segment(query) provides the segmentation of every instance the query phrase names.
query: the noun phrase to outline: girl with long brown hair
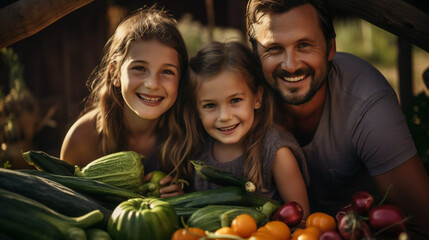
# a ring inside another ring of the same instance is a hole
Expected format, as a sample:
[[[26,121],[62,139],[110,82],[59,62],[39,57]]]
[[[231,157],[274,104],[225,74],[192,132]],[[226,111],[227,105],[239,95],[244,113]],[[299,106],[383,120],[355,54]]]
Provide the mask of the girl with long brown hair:
[[[102,61],[90,76],[88,83],[90,94],[86,101],[86,107],[80,117],[69,130],[63,142],[60,158],[72,164],[83,166],[100,157],[111,153],[126,150],[132,150],[146,156],[143,163],[146,174],[156,169],[174,173],[160,181],[164,184],[190,174],[189,167],[180,167],[179,147],[173,149],[165,147],[175,141],[174,137],[180,134],[182,116],[178,113],[178,105],[181,100],[183,87],[188,80],[187,76],[188,58],[186,47],[181,35],[176,26],[176,21],[164,11],[152,7],[139,10],[122,21],[106,44]],[[177,184],[173,184],[160,190],[162,198],[184,193]]]
[[[188,131],[187,138],[192,147],[191,158],[201,160],[214,167],[246,178],[254,183],[257,191],[269,197],[275,198],[284,202],[295,201],[301,204],[306,216],[309,212],[309,207],[305,183],[308,182],[306,164],[303,154],[296,141],[290,133],[273,125],[272,114],[272,94],[265,85],[258,61],[247,47],[237,42],[222,43],[218,42],[213,42],[198,52],[190,61],[190,84],[188,88],[187,101],[184,112]],[[195,175],[193,185],[196,191],[211,189],[219,186],[206,181]]]

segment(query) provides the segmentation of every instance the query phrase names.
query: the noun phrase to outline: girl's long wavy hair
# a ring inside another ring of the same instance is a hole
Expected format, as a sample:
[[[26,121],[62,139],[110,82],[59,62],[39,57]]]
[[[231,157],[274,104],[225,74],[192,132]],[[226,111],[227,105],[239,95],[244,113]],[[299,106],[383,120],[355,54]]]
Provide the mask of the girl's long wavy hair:
[[[86,100],[85,108],[82,114],[86,113],[90,111],[95,111],[97,115],[96,124],[101,140],[101,151],[104,155],[123,150],[126,146],[125,128],[123,118],[123,111],[125,103],[119,88],[114,87],[113,81],[119,78],[120,74],[120,68],[132,44],[137,41],[156,40],[174,49],[178,52],[180,68],[180,76],[177,99],[174,105],[164,114],[160,118],[157,128],[158,138],[157,142],[161,144],[157,150],[158,155],[157,159],[161,159],[161,168],[166,171],[173,170],[178,164],[178,155],[181,150],[173,149],[167,149],[165,145],[171,143],[174,137],[180,136],[182,127],[180,122],[182,118],[179,113],[178,104],[179,106],[183,93],[183,86],[188,80],[188,57],[185,43],[176,25],[176,21],[168,14],[165,11],[154,7],[140,9],[135,12],[122,21],[106,44],[103,53],[103,57],[101,62],[94,70],[89,77],[87,85],[91,93]],[[177,168],[175,177],[183,173],[190,174],[189,170]]]
[[[187,140],[189,145],[192,145],[192,157],[200,156],[205,145],[205,136],[207,134],[199,118],[197,107],[196,93],[201,83],[217,75],[226,70],[234,72],[242,75],[246,81],[247,85],[256,97],[259,88],[267,89],[258,60],[252,53],[249,48],[238,42],[231,42],[225,43],[213,42],[199,51],[195,57],[191,58],[190,63],[190,78],[187,97],[187,101],[184,113],[187,132]],[[244,173],[245,177],[255,183],[258,190],[262,189],[263,185],[261,169],[261,151],[263,138],[268,129],[272,124],[272,113],[273,115],[272,104],[273,99],[271,92],[264,90],[262,98],[262,103],[260,108],[255,110],[254,122],[250,130],[244,138],[244,152],[243,156],[244,162]]]

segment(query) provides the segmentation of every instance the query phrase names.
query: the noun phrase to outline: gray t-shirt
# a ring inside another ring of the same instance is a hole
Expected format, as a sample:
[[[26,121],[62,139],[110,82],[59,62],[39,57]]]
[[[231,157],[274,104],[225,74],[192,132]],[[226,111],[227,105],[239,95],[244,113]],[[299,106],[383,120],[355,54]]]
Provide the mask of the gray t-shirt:
[[[333,215],[343,206],[351,201],[352,194],[359,190],[366,190],[380,198],[376,191],[376,186],[371,176],[375,176],[388,172],[406,161],[416,154],[416,150],[395,92],[382,75],[368,63],[352,55],[344,53],[337,53],[331,63],[327,86],[327,93],[322,116],[312,141],[302,148],[306,157],[311,180],[308,190],[311,211],[322,211]]]
[[[301,149],[291,133],[275,128],[270,128],[264,136],[261,157],[262,175],[264,188],[260,193],[266,196],[277,200],[281,200],[275,187],[275,182],[273,181],[272,168],[277,150],[283,147],[288,147],[295,156],[302,172],[304,180],[307,185],[309,182],[307,164]],[[208,138],[204,153],[200,159],[207,164],[227,172],[232,173],[237,176],[244,177],[244,164],[243,157],[241,156],[229,162],[222,163],[215,161],[213,154],[213,138]],[[217,188],[221,186],[212,183],[200,178],[197,174],[194,174],[194,190],[199,191]]]

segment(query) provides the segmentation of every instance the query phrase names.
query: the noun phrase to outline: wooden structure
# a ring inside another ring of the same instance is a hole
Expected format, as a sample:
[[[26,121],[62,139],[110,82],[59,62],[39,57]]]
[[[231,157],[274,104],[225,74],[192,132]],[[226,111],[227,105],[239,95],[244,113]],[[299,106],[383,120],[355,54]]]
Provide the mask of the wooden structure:
[[[229,26],[245,30],[244,19],[246,0],[184,0],[180,1],[174,0],[113,0],[109,1],[95,0],[3,0],[0,4],[0,48],[10,46],[18,53],[25,68],[24,77],[34,94],[46,108],[55,105],[59,106],[55,118],[58,124],[58,129],[45,129],[36,140],[41,149],[58,156],[61,142],[70,125],[76,118],[82,108],[81,102],[88,94],[85,84],[87,78],[100,59],[103,47],[115,24],[112,14],[120,17],[137,8],[156,3],[168,10],[178,19],[185,13],[190,12],[196,20],[208,25]],[[351,14],[399,36],[399,44],[400,92],[401,102],[405,105],[412,95],[411,87],[411,43],[429,52],[429,2],[408,0],[327,0],[335,12]],[[0,60],[0,86],[4,89],[8,88],[6,65]]]

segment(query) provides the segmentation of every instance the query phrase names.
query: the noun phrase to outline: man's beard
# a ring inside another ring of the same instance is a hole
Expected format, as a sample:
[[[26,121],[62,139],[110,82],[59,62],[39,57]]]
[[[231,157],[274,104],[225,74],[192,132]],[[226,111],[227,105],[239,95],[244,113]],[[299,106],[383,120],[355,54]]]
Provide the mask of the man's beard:
[[[274,71],[272,77],[274,81],[273,87],[275,91],[287,104],[294,105],[300,105],[306,103],[312,99],[313,97],[324,84],[327,78],[327,74],[326,73],[318,77],[320,78],[315,79],[315,73],[312,69],[307,70],[303,70],[299,69],[293,75],[284,70]],[[302,95],[298,95],[298,88],[294,89],[289,89],[287,93],[283,93],[280,87],[279,81],[284,81],[278,79],[280,78],[287,77],[292,75],[297,76],[304,74],[310,75],[306,77],[311,77],[311,81],[310,88],[306,94]]]

